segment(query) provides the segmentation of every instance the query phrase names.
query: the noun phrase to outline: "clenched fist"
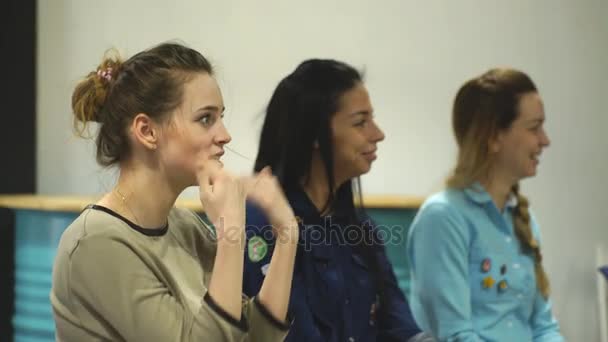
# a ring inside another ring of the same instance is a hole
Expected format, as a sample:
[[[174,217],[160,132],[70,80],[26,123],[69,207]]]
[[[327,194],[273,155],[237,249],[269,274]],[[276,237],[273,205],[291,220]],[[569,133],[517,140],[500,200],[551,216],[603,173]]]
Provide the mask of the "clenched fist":
[[[216,228],[218,239],[223,238],[227,238],[236,241],[240,241],[244,235],[245,219],[245,205],[247,194],[246,182],[225,170],[216,160],[209,160],[202,164],[197,174],[197,178],[200,189],[200,200],[207,215]]]
[[[286,198],[278,180],[272,173],[269,167],[265,167],[262,171],[252,177],[248,177],[244,179],[244,185],[247,192],[248,198],[258,205],[266,214],[273,226],[273,230],[278,239],[297,243],[298,235],[298,228],[294,213]]]

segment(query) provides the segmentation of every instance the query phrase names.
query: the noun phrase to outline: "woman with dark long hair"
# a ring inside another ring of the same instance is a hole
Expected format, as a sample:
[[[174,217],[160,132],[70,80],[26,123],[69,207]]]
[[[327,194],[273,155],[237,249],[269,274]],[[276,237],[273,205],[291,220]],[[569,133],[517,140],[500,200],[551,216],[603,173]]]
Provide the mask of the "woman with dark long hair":
[[[266,111],[255,167],[257,171],[269,166],[277,177],[300,223],[300,242],[297,253],[289,312],[294,316],[294,323],[286,341],[407,341],[421,333],[413,319],[406,300],[398,287],[392,268],[386,256],[383,243],[362,207],[355,204],[361,200],[359,177],[369,171],[376,157],[378,145],[385,137],[376,123],[368,92],[358,71],[345,63],[333,60],[312,59],[305,61],[279,83],[271,98]],[[247,208],[247,245],[244,282],[244,293],[256,293],[270,270],[269,260],[276,250],[277,239],[271,234],[267,217],[254,203]]]

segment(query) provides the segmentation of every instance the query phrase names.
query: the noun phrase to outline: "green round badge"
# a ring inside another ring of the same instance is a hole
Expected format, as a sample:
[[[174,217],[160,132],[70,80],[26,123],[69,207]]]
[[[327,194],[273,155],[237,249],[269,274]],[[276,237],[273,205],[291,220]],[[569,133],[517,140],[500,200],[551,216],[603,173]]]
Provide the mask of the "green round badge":
[[[266,242],[259,236],[254,236],[249,240],[248,245],[248,254],[249,260],[253,262],[257,262],[263,259],[266,255],[268,251],[268,246]]]

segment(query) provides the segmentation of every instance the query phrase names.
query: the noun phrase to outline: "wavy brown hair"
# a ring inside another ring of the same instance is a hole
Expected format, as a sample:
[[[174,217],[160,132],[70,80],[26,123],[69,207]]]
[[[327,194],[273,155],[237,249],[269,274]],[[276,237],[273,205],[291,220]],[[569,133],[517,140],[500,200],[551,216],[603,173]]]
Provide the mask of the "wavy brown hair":
[[[96,139],[96,159],[101,166],[110,166],[118,163],[126,157],[130,150],[127,128],[132,119],[139,113],[144,113],[159,122],[167,118],[169,113],[178,107],[182,100],[184,84],[197,73],[213,74],[212,66],[205,57],[195,50],[176,43],[164,43],[139,53],[124,61],[114,49],[107,52],[99,66],[88,74],[76,87],[72,95],[72,105],[74,116],[74,126],[76,133],[82,137],[89,137],[85,134],[88,122],[96,122],[100,124]]]

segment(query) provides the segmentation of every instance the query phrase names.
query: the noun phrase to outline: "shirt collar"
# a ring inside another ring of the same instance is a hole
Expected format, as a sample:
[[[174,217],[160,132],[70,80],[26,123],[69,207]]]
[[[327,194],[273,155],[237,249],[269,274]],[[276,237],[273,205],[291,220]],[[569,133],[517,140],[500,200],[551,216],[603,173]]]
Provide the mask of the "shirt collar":
[[[339,212],[333,212],[328,215],[321,215],[321,214],[315,205],[305,192],[303,188],[299,187],[286,191],[286,195],[291,206],[299,222],[301,221],[308,224],[311,224],[315,222],[322,222],[325,217],[331,216],[334,221],[332,222],[348,222],[348,216]]]
[[[474,202],[480,204],[487,204],[492,202],[493,200],[489,193],[485,189],[479,182],[474,182],[471,186],[467,187],[464,191],[468,198]],[[518,203],[517,197],[512,191],[505,203],[505,207],[510,209],[516,207]]]

